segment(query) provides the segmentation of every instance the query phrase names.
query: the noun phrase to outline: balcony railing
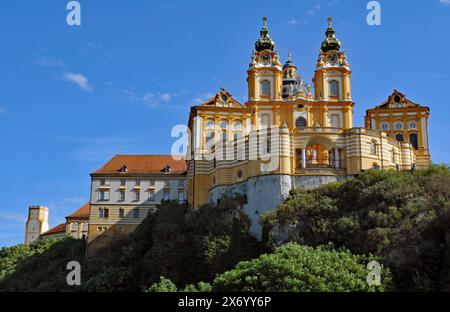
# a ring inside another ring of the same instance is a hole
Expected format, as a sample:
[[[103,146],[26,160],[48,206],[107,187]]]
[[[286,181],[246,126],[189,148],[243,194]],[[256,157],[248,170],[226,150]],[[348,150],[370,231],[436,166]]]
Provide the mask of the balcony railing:
[[[302,128],[297,128],[296,131],[300,133],[343,133],[343,129],[342,128],[332,127],[306,127]]]
[[[337,170],[341,170],[345,169],[345,165],[344,161],[340,160],[339,161],[335,160],[331,160],[326,159],[322,160],[308,160],[304,163],[303,164],[303,160],[298,160],[296,164],[296,170],[298,171],[319,170],[326,170],[326,169],[335,171]]]

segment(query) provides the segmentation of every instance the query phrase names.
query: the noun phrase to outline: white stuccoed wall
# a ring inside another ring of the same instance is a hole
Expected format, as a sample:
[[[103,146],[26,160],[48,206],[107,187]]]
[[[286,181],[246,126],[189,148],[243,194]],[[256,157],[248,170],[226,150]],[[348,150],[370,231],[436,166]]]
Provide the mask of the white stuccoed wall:
[[[219,186],[212,189],[209,193],[209,199],[210,203],[215,203],[223,196],[243,195],[247,197],[247,204],[243,206],[244,211],[251,221],[251,226],[250,231],[258,240],[262,240],[262,226],[260,223],[260,217],[266,212],[275,208],[287,198],[291,189],[298,188],[313,189],[328,183],[344,180],[347,177],[341,176],[301,176],[279,175],[269,175],[251,178],[247,181],[230,186]]]

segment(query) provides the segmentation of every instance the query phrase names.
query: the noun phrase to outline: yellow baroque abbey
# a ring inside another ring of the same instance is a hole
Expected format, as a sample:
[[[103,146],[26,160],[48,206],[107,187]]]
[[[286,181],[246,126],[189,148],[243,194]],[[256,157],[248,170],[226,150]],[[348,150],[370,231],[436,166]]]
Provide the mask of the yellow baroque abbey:
[[[382,103],[366,111],[365,128],[353,127],[353,107],[350,65],[333,28],[331,17],[322,43],[311,85],[302,80],[290,54],[283,66],[264,18],[260,36],[256,43],[247,72],[248,101],[242,105],[224,88],[203,104],[191,107],[188,120],[190,136],[189,149],[186,159],[175,159],[170,155],[116,155],[100,169],[91,174],[91,193],[89,203],[68,218],[66,223],[48,231],[48,208],[37,206],[31,206],[27,225],[26,243],[41,238],[72,233],[72,237],[87,237],[89,254],[110,243],[112,238],[132,232],[143,219],[157,210],[163,200],[176,200],[196,208],[208,203],[215,203],[224,196],[240,195],[246,199],[242,208],[251,220],[251,232],[260,239],[262,233],[259,218],[266,211],[277,207],[288,195],[292,189],[300,188],[311,189],[330,182],[340,181],[369,169],[398,170],[404,171],[424,168],[430,164],[428,133],[429,108],[410,101],[405,95],[396,90]]]
[[[429,109],[412,102],[396,90],[385,102],[367,112],[364,128],[353,127],[353,107],[350,65],[333,28],[330,17],[325,38],[321,46],[311,86],[304,82],[297,73],[297,68],[289,55],[286,63],[282,66],[264,17],[264,24],[252,55],[248,70],[248,101],[242,105],[224,89],[204,104],[191,108],[188,125],[191,131],[191,157],[188,168],[189,191],[188,200],[196,207],[219,199],[224,195],[241,194],[247,197],[246,211],[250,216],[259,215],[269,209],[275,208],[292,188],[313,188],[325,183],[341,180],[371,168],[383,169],[410,170],[427,166],[430,162],[428,139],[428,121]],[[263,160],[260,152],[270,154],[270,160]],[[252,145],[252,135],[255,139]]]

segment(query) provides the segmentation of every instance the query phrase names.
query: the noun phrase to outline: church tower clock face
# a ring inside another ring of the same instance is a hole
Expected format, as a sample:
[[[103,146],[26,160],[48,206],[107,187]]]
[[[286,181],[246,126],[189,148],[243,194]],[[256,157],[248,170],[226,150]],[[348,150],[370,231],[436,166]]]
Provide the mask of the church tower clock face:
[[[335,54],[330,54],[328,57],[328,62],[333,65],[337,63],[338,59],[337,55]]]
[[[261,59],[261,63],[264,65],[269,65],[271,61],[271,56],[268,54],[262,54],[260,58]]]

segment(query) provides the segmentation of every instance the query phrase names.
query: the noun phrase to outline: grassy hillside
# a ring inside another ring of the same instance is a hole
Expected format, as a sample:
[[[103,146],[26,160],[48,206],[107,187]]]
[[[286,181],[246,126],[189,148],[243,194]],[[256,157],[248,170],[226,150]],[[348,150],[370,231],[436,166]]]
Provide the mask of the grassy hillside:
[[[198,210],[191,210],[188,206],[170,202],[163,203],[156,214],[146,219],[133,234],[117,241],[84,264],[84,242],[70,239],[38,242],[30,245],[21,245],[0,249],[0,291],[157,291],[280,290],[284,291],[349,290],[363,291],[404,290],[450,290],[450,169],[446,166],[434,166],[427,170],[405,173],[390,171],[368,171],[344,182],[332,184],[310,191],[295,190],[288,200],[276,209],[264,216],[265,242],[257,242],[249,233],[249,220],[240,209],[243,199],[224,199],[217,205],[207,205]],[[383,284],[377,288],[368,287],[364,282],[365,264],[370,259],[375,259],[383,264]],[[82,263],[82,286],[69,288],[66,284],[66,264],[73,259]]]
[[[285,203],[265,216],[266,235],[269,245],[278,245],[288,241],[292,241],[311,246],[315,246],[331,242],[337,247],[344,246],[357,254],[373,253],[381,258],[393,270],[395,287],[399,290],[450,290],[450,171],[448,166],[432,166],[428,170],[409,173],[373,170],[362,173],[353,179],[341,183],[331,184],[312,191],[294,191]]]

